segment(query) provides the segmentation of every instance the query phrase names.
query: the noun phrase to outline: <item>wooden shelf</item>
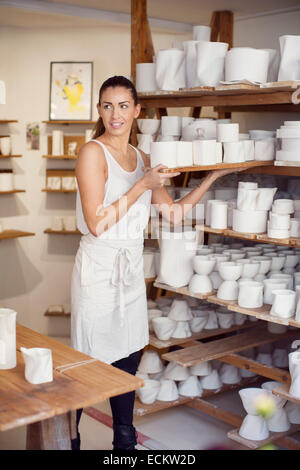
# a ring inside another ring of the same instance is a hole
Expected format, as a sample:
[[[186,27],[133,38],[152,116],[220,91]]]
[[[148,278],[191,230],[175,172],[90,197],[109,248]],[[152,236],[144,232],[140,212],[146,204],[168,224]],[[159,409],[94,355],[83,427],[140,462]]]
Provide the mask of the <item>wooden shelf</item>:
[[[276,441],[281,438],[288,436],[297,432],[300,430],[300,425],[291,424],[291,426],[289,430],[285,432],[271,432],[268,438],[264,440],[258,441],[250,440],[246,439],[239,435],[238,429],[231,430],[227,433],[227,437],[239,443],[248,448],[253,450],[258,449],[264,446],[269,443]]]
[[[97,121],[85,120],[50,120],[46,121],[41,121],[46,124],[57,125],[64,124],[62,125],[77,124],[83,125],[81,124],[95,125]]]
[[[186,167],[166,168],[160,170],[161,173],[178,172],[194,172],[214,170],[223,169],[229,169],[240,168],[251,169],[257,167],[268,167],[273,166],[273,162],[267,161],[249,161],[251,162],[235,163],[223,163],[212,165],[203,165],[199,166],[195,165]]]
[[[18,230],[11,229],[7,229],[2,232],[0,232],[0,240],[17,238],[19,237],[34,236],[35,234],[36,233],[22,231]]]
[[[179,91],[139,93],[139,101],[143,108],[158,108],[181,107],[200,107],[204,106],[225,107],[228,109],[234,107],[238,109],[241,105],[249,107],[248,112],[251,111],[251,106],[280,105],[292,105],[298,107],[292,103],[292,94],[299,86],[298,82],[287,86],[278,83],[277,85],[269,88],[262,88],[256,87],[235,89],[228,86],[224,89],[215,90],[207,89],[187,89]]]
[[[155,281],[156,277],[152,277],[154,278],[145,278],[145,283],[148,284],[149,284]]]
[[[16,120],[0,120],[0,124],[3,124],[16,123],[20,121]]]
[[[19,158],[23,156],[21,155],[4,155],[0,154],[0,158],[4,159],[11,158]]]
[[[204,362],[220,358],[227,355],[261,345],[271,343],[278,340],[278,335],[269,332],[265,327],[265,325],[258,325],[255,329],[222,339],[218,339],[207,343],[200,344],[196,346],[192,346],[181,350],[166,353],[162,355],[162,359],[172,362],[175,362],[182,366],[187,367]],[[296,331],[288,331],[281,334],[280,339],[295,337]]]
[[[71,313],[57,312],[52,312],[46,311],[44,314],[44,316],[55,317],[70,317],[71,315]]]
[[[286,319],[270,315],[271,305],[264,305],[260,308],[257,308],[249,309],[241,307],[236,303],[234,305],[230,305],[229,304],[228,309],[232,311],[248,315],[255,317],[259,319],[279,324],[288,326],[289,324],[289,320],[288,318]],[[298,323],[298,324],[300,328],[300,323]]]
[[[275,395],[277,395],[287,400],[297,404],[300,405],[300,398],[294,397],[289,394],[289,386],[285,385],[283,385],[279,387],[273,389],[272,392]]]
[[[13,189],[15,190],[5,191],[0,191],[0,194],[12,194],[22,192],[26,192],[26,190],[20,189]]]
[[[77,155],[62,155],[58,156],[48,155],[43,155],[42,158],[58,160],[62,159],[69,160],[75,160],[77,159]]]
[[[173,338],[166,340],[160,340],[156,337],[154,333],[150,334],[150,338],[149,342],[150,346],[154,347],[157,349],[162,349],[167,348],[178,345],[182,345],[191,341],[204,339],[213,337],[240,330],[240,329],[253,328],[258,324],[254,322],[247,321],[242,325],[235,325],[229,328],[225,329],[221,328],[209,330],[202,330],[201,332],[192,334],[191,336],[183,339]]]
[[[194,398],[179,396],[179,399],[174,401],[169,402],[157,401],[150,405],[143,404],[137,397],[135,400],[134,411],[134,415],[138,416],[142,416],[150,414],[155,412],[185,404],[191,403],[198,398]],[[230,391],[238,390],[247,386],[251,385],[258,381],[257,377],[252,377],[250,378],[243,379],[237,384],[231,385],[223,384],[222,389],[212,390],[203,390],[201,398],[206,398],[222,393]]]
[[[291,237],[287,239],[276,239],[268,237],[267,233],[261,234],[245,233],[237,232],[231,229],[214,229],[210,227],[203,224],[198,224],[194,227],[199,231],[203,231],[206,233],[210,233],[222,236],[236,238],[253,242],[265,243],[270,244],[274,244],[282,246],[290,246],[295,248],[300,247],[300,238]]]
[[[76,188],[75,190],[65,190],[59,189],[61,190],[56,190],[45,188],[42,189],[43,192],[60,193],[75,193],[77,192]]]
[[[49,228],[44,230],[44,233],[50,234],[73,235],[81,235],[81,232],[78,230],[74,231],[60,230],[53,230]]]
[[[216,292],[212,292],[205,294],[191,294],[187,287],[183,287],[177,288],[171,286],[155,281],[154,286],[154,287],[163,289],[172,292],[184,295],[187,295],[191,297],[203,300],[207,299],[208,297],[213,295]]]

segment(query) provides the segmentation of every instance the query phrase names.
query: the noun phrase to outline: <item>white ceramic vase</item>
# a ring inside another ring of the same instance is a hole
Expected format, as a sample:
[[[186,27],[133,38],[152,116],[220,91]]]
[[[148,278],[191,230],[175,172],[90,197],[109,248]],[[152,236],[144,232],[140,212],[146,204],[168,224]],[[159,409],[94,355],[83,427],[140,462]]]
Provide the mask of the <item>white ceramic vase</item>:
[[[300,80],[300,66],[299,62],[300,46],[300,36],[294,35],[284,35],[279,38],[280,45],[281,59],[279,69],[278,77],[278,81],[293,80]]]
[[[209,86],[214,87],[219,85],[220,81],[224,80],[224,68],[225,56],[228,49],[228,44],[226,43],[218,42],[200,41],[195,44],[196,50],[196,69],[197,85],[204,86]]]
[[[236,47],[227,52],[225,60],[225,81],[237,81],[248,80],[254,82],[264,83],[267,82],[269,59],[269,55],[268,51],[245,47]]]
[[[25,364],[25,377],[27,381],[33,384],[40,384],[54,381],[53,380],[53,372],[52,353],[51,349],[43,348],[26,348],[22,347],[20,348]]]
[[[11,137],[1,137],[0,140],[0,150],[2,155],[7,156],[11,154]]]
[[[271,309],[270,314],[271,315],[277,316],[281,318],[288,318],[292,317],[295,313],[295,309],[296,307],[295,302],[296,298],[296,294],[294,291],[286,289],[281,289],[277,290],[273,290],[272,294],[273,296],[273,301]]]
[[[7,308],[0,308],[0,370],[5,369],[11,369],[15,367],[17,363],[16,354],[16,318],[17,312],[11,309]]]
[[[174,49],[159,50],[156,56],[156,80],[159,90],[177,91],[181,88],[186,88],[185,52],[180,50]]]

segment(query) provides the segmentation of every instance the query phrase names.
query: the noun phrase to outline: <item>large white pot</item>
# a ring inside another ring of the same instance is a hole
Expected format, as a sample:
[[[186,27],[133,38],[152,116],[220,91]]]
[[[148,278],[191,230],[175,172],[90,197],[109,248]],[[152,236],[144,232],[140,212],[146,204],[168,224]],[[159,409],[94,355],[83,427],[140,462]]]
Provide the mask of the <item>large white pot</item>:
[[[16,354],[16,318],[17,312],[11,309],[7,308],[0,308],[0,369],[11,369],[15,367],[17,363]]]
[[[281,318],[291,318],[295,313],[296,304],[295,306],[296,293],[294,291],[286,289],[280,289],[278,290],[273,290],[272,294],[273,296],[273,301],[271,310],[270,315],[277,316]]]
[[[160,164],[166,165],[169,168],[175,168],[177,165],[177,141],[170,141],[166,142],[150,142],[150,160],[152,168]]]
[[[233,209],[233,230],[243,233],[265,233],[267,228],[267,217],[268,211],[241,211],[237,209]]]
[[[181,88],[186,88],[185,52],[180,50],[174,49],[159,50],[156,56],[156,80],[159,90],[164,90],[177,91]]]
[[[137,92],[153,92],[158,89],[156,79],[156,63],[137,63],[136,66],[136,88]]]
[[[197,86],[198,84],[196,73],[196,69],[197,57],[196,47],[197,41],[195,40],[191,40],[189,41],[184,41],[183,44],[185,55],[186,61],[185,59],[186,67],[186,83],[189,88]]]
[[[25,364],[25,377],[27,381],[33,384],[39,384],[51,382],[53,381],[53,372],[52,353],[51,349],[43,348],[26,348],[22,347],[20,348]]]
[[[263,284],[259,282],[251,281],[240,281],[239,284],[238,305],[245,308],[258,308],[263,306]]]
[[[246,47],[236,47],[227,52],[225,59],[225,81],[235,81],[246,80],[263,83],[267,82],[269,59],[269,54],[267,51]]]
[[[219,85],[220,81],[224,80],[224,70],[225,56],[228,49],[228,44],[220,42],[199,41],[196,45],[196,55],[197,59],[196,64],[196,68],[197,84],[201,86],[210,86],[214,87]]]
[[[216,140],[193,140],[193,163],[200,166],[203,165],[212,165],[216,164]]]
[[[295,397],[300,398],[300,352],[296,351],[289,354],[289,369],[291,376],[291,385],[289,390],[289,394]]]
[[[299,61],[300,51],[300,36],[294,35],[284,35],[279,38],[280,45],[281,59],[278,76],[278,81],[293,80],[300,80],[300,65]]]

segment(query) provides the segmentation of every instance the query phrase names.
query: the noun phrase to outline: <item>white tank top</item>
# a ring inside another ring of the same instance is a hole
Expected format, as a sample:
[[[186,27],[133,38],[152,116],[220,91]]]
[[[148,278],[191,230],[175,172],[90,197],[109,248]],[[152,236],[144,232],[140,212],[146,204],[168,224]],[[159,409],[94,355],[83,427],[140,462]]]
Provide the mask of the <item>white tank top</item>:
[[[144,237],[143,233],[148,223],[150,212],[152,190],[145,191],[129,209],[124,217],[105,231],[99,237],[95,237],[90,233],[83,214],[79,188],[78,187],[76,199],[76,215],[77,227],[82,234],[99,239],[125,240],[132,239],[140,239]],[[103,149],[105,154],[108,170],[108,177],[105,184],[105,193],[103,203],[105,208],[121,198],[144,174],[143,170],[144,162],[140,153],[137,149],[133,147],[136,151],[137,155],[137,165],[135,170],[130,172],[123,169],[114,158],[103,143],[95,139],[91,140],[97,142]]]

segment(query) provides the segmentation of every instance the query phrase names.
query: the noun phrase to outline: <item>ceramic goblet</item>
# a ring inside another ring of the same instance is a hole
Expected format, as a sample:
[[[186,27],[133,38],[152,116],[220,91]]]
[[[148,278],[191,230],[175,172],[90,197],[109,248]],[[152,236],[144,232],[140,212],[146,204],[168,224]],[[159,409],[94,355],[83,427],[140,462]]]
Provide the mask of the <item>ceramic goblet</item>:
[[[219,273],[222,278],[224,282],[220,286],[217,293],[217,297],[224,300],[237,300],[238,296],[238,285],[237,281],[240,277],[242,273],[242,265],[234,262],[221,262],[219,265]]]

